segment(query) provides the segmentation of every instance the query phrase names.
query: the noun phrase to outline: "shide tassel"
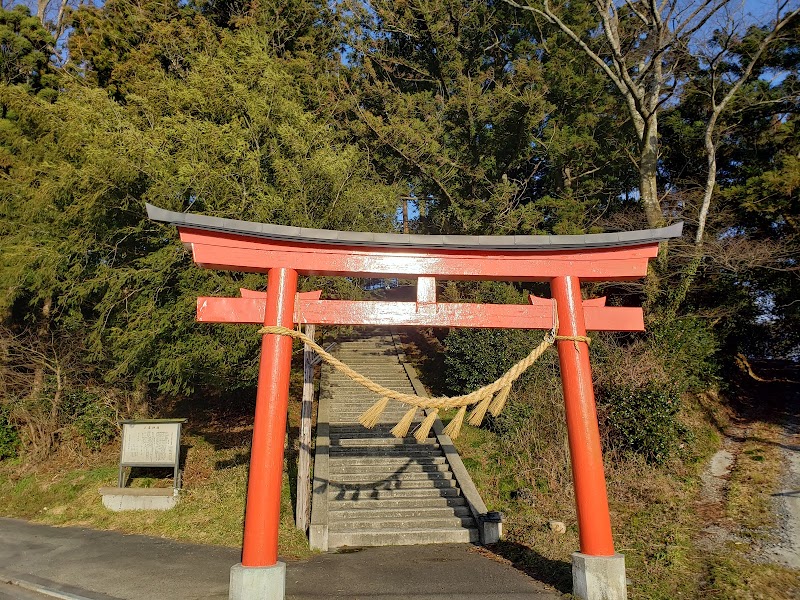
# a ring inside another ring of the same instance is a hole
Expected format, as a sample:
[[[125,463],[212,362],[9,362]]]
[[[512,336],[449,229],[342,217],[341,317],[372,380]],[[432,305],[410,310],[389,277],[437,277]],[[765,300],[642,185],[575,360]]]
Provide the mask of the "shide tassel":
[[[415,432],[414,436],[419,443],[423,442],[427,437],[438,415],[438,409],[432,409],[427,415]]]
[[[458,437],[466,412],[466,406],[461,406],[455,416],[445,428],[444,427],[443,433],[452,439],[456,439]]]
[[[359,421],[365,428],[372,429],[377,423],[379,418],[386,408],[389,402],[389,397],[382,397],[372,405],[372,406],[359,416]]]
[[[511,390],[511,386],[510,384],[500,390],[495,396],[489,408],[489,412],[494,416],[497,416],[503,409],[507,401],[509,394]]]
[[[417,411],[417,407],[411,407],[405,414],[397,424],[391,431],[392,435],[397,438],[403,438],[406,436]]]
[[[487,395],[480,403],[476,405],[469,418],[468,421],[471,425],[478,426],[482,423],[484,417],[492,400],[492,396]]]

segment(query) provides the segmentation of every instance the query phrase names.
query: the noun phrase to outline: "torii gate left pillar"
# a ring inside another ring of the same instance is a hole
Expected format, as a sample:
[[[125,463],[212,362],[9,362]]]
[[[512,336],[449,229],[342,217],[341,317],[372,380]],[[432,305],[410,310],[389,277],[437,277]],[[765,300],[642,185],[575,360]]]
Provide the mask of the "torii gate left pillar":
[[[581,300],[580,281],[627,280],[645,277],[649,258],[656,257],[659,241],[680,235],[681,225],[654,230],[581,236],[417,236],[308,230],[169,212],[148,205],[149,218],[179,226],[182,241],[191,247],[195,261],[202,267],[268,273],[267,293],[239,298],[198,298],[198,320],[206,322],[252,323],[290,327],[295,323],[549,329],[553,326],[552,300],[532,298],[529,306],[436,303],[436,278],[517,281],[549,281],[558,312],[560,336],[586,336],[586,330],[638,331],[644,328],[641,308],[605,307],[603,300]],[[284,600],[285,565],[278,561],[278,531],[292,341],[287,336],[263,335],[245,519],[242,563],[231,568],[230,600]],[[569,340],[557,343],[562,374],[569,443],[576,499],[581,551],[573,554],[573,595],[583,600],[626,600],[624,557],[614,551],[587,343]],[[321,300],[296,294],[298,274],[309,275],[418,278],[417,302],[357,302]]]
[[[283,600],[285,593],[285,563],[278,561],[278,529],[283,471],[284,438],[286,429],[292,350],[292,339],[286,336],[264,335],[262,341],[250,463],[243,542],[242,563],[232,568],[229,594],[232,599],[262,598],[266,600]],[[274,268],[269,270],[263,324],[293,327],[298,274],[294,269]]]

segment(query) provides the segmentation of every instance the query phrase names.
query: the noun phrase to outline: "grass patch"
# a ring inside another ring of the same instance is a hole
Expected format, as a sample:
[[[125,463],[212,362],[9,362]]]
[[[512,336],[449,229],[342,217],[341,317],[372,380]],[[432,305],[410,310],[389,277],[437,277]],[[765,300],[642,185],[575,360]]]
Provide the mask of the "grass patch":
[[[565,593],[571,592],[571,553],[578,549],[579,541],[568,449],[560,394],[553,393],[549,398],[540,390],[534,397],[530,388],[515,391],[512,403],[530,403],[531,408],[510,410],[509,415],[518,415],[516,423],[490,423],[484,429],[465,425],[455,444],[489,509],[504,512],[505,540],[491,549],[531,575]],[[652,465],[636,455],[607,453],[605,466],[612,523],[617,551],[625,554],[630,598],[664,599],[697,598],[707,571],[693,540],[698,528],[697,518],[692,509],[699,490],[699,474],[707,459],[718,447],[720,439],[706,418],[700,405],[688,398],[679,417],[694,440],[663,466]],[[546,526],[549,520],[564,521],[567,529],[565,534],[554,533]],[[445,421],[453,415],[445,414]]]
[[[101,456],[95,457],[94,464],[84,467],[70,466],[60,454],[24,474],[19,473],[20,465],[5,462],[0,463],[0,511],[3,516],[22,518],[55,526],[79,526],[163,537],[181,541],[235,547],[241,546],[249,454],[248,447],[216,448],[200,435],[184,435],[181,440],[187,447],[183,485],[179,504],[170,511],[143,511],[111,512],[103,506],[97,489],[102,486],[116,485],[118,448],[110,448]],[[303,558],[311,555],[305,536],[294,528],[293,514],[288,477],[284,476],[278,551],[286,558]],[[171,479],[147,478],[132,480],[131,485],[138,487],[163,487],[171,485]]]
[[[756,536],[762,535],[764,530],[774,524],[773,500],[772,493],[778,488],[782,472],[782,457],[780,448],[776,442],[780,440],[781,431],[777,425],[763,422],[754,422],[751,427],[748,436],[742,443],[740,453],[730,474],[726,515],[739,524],[745,534]]]
[[[795,600],[800,589],[800,573],[796,570],[770,564],[759,564],[752,562],[738,544],[729,543],[724,554],[714,554],[709,560],[710,566],[708,580],[704,588],[702,597],[709,598],[744,600]]]

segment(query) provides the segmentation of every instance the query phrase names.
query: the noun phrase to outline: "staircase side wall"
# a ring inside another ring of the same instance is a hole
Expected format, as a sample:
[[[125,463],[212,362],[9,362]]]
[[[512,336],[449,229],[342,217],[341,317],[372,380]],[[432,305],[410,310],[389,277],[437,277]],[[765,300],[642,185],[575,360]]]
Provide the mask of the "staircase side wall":
[[[328,551],[328,486],[330,474],[329,456],[330,452],[330,411],[331,397],[327,384],[327,369],[322,369],[317,419],[316,440],[314,459],[314,477],[312,487],[312,501],[311,520],[309,528],[309,544],[312,549],[323,551]]]

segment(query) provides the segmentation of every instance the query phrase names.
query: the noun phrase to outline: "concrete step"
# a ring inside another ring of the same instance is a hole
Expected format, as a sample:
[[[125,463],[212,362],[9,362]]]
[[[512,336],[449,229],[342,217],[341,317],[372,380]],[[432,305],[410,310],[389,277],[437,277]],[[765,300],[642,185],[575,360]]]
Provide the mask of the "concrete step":
[[[357,520],[407,518],[433,518],[472,517],[471,512],[468,506],[464,505],[456,506],[426,507],[406,507],[380,508],[364,509],[361,505],[357,508],[338,510],[333,510],[329,512],[331,522],[343,522],[351,520]]]
[[[363,386],[352,381],[332,384],[328,382],[323,390],[325,394],[335,398],[344,395],[357,395],[361,397],[369,395],[380,396],[380,392],[373,391]],[[364,373],[361,373],[374,382],[391,391],[413,394],[413,388],[408,380],[392,379],[385,379],[377,377],[372,377]]]
[[[344,415],[338,416],[329,420],[329,424],[338,426],[343,425],[362,426],[359,420],[364,411],[363,410],[359,412],[354,412]],[[394,427],[397,422],[402,418],[402,415],[396,415],[390,414],[388,415],[382,415],[379,419],[379,425]],[[415,429],[419,424],[419,418],[418,422],[414,424]]]
[[[462,527],[467,528],[476,526],[474,520],[470,517],[416,517],[376,518],[369,513],[361,519],[331,520],[329,524],[329,531],[383,530],[406,529],[437,529]]]
[[[383,471],[385,472],[363,473],[331,473],[330,479],[338,484],[368,484],[374,482],[391,482],[402,482],[402,487],[406,487],[406,483],[416,485],[420,482],[436,482],[453,481],[453,477],[452,473],[439,471],[423,472],[401,472]]]
[[[374,490],[382,491],[391,490],[410,490],[447,489],[457,487],[457,482],[452,479],[421,477],[423,478],[408,478],[402,479],[389,473],[386,478],[378,479],[374,477],[367,477],[362,481],[357,480],[353,481],[351,477],[361,478],[365,476],[343,474],[331,475],[329,479],[329,487],[336,490],[355,491],[363,491],[370,492]]]
[[[354,422],[363,427],[359,421],[358,423],[358,418],[371,406],[372,402],[367,402],[359,405],[355,404],[332,406],[331,408],[340,419],[342,416],[354,417]],[[396,417],[400,418],[406,413],[408,409],[386,409],[379,418],[383,422],[379,424],[386,425]],[[417,416],[416,422],[421,422],[423,416],[420,412]]]
[[[390,490],[369,488],[361,489],[347,489],[329,485],[329,500],[336,499],[341,501],[348,500],[362,501],[363,500],[377,500],[407,498],[427,498],[456,497],[460,495],[460,489],[456,487],[433,487],[389,489]]]
[[[379,394],[352,380],[333,383],[324,383],[322,390],[327,394],[336,395],[346,393]],[[385,378],[378,376],[374,376],[367,373],[360,373],[364,376],[376,383],[388,389],[405,393],[406,390],[411,390],[412,386],[408,380],[404,380],[397,378]]]
[[[399,364],[399,359],[394,349],[384,348],[385,349],[364,347],[365,348],[340,348],[335,352],[335,356],[341,360],[348,363],[357,361],[361,363],[381,361],[390,364]]]
[[[388,438],[383,437],[377,438],[337,438],[331,438],[331,446],[346,447],[353,447],[394,446],[400,446],[416,444],[422,444],[439,448],[439,445],[434,438],[430,438],[425,439],[420,443],[414,438],[396,438],[392,437]]]
[[[375,382],[388,387],[392,385],[402,385],[406,387],[411,387],[410,380],[404,378],[399,374],[388,374],[383,371],[371,373],[365,369],[357,372]],[[339,389],[346,387],[356,389],[366,389],[363,385],[350,378],[344,378],[326,382],[326,389]]]
[[[446,543],[475,543],[479,541],[479,537],[477,529],[457,528],[427,529],[366,530],[355,532],[351,531],[343,532],[329,532],[328,539],[328,548],[334,548],[346,546],[356,547],[363,546],[409,545]]]
[[[399,363],[389,363],[384,360],[378,361],[369,360],[363,362],[360,360],[341,358],[337,355],[338,358],[354,369],[363,374],[369,373],[376,376],[394,377],[397,378],[407,377],[405,368]],[[336,372],[329,373],[325,376],[327,380],[340,381],[353,381],[349,376],[337,370]]]
[[[334,426],[343,425],[359,425],[357,418],[350,417],[346,419],[333,419],[329,420],[330,425]],[[380,424],[388,425],[393,427],[400,419],[387,418],[386,420],[382,420]],[[414,427],[410,431],[414,432]]]
[[[333,398],[349,395],[354,395],[359,397],[372,396],[380,397],[380,392],[376,392],[354,383],[352,385],[342,384],[333,385],[329,384],[324,389],[324,395]],[[402,393],[411,393],[412,388],[408,381],[404,382],[394,382],[375,379],[375,382],[389,390]]]
[[[331,401],[331,409],[334,417],[340,413],[360,415],[369,408],[379,398],[373,397],[363,402],[355,402],[351,401],[339,403],[335,401]],[[404,415],[409,409],[408,407],[404,408],[399,407],[395,408],[390,407],[382,412],[381,417],[388,414],[393,415]],[[422,412],[416,415],[418,421],[421,421],[423,417]]]
[[[333,398],[339,397],[345,395],[355,395],[359,397],[372,396],[380,396],[380,392],[375,392],[355,383],[349,384],[343,383],[341,384],[327,384],[324,390],[326,394]],[[374,382],[389,390],[402,393],[413,393],[411,385],[408,381],[389,381],[376,378],[372,378]]]
[[[332,458],[343,455],[366,457],[372,457],[375,459],[384,458],[406,457],[410,460],[425,457],[441,456],[441,450],[437,448],[429,447],[433,445],[421,444],[415,447],[408,447],[404,446],[396,447],[368,447],[355,449],[355,448],[330,447],[329,451]]]
[[[333,426],[346,425],[358,425],[357,418],[349,418],[341,420],[335,419],[330,419],[329,424]],[[396,423],[401,419],[397,418],[391,418],[391,417],[384,420],[381,420],[381,424],[390,426],[394,427]],[[409,430],[412,432],[416,429],[416,425]]]
[[[368,407],[375,403],[382,395],[369,391],[362,391],[356,390],[352,391],[346,390],[339,390],[332,392],[330,400],[331,404],[337,408],[343,405],[361,406]],[[385,410],[408,410],[411,405],[395,400],[390,400]],[[391,390],[403,393],[408,393],[401,390]]]
[[[356,369],[360,366],[367,367],[373,367],[377,368],[400,365],[398,359],[389,355],[384,356],[376,355],[370,355],[366,356],[355,352],[351,355],[345,355],[337,353],[334,356],[352,368]]]
[[[373,428],[369,429],[357,422],[352,424],[343,424],[330,426],[330,434],[337,436],[370,437],[374,436],[383,437],[395,437],[390,433],[395,424],[385,423],[378,423]],[[415,427],[419,425],[421,418],[420,414],[418,420],[410,426]]]
[[[330,467],[330,471],[331,477],[338,477],[344,474],[353,475],[383,474],[390,473],[425,473],[429,474],[440,473],[445,473],[450,474],[448,465],[444,464],[421,465],[417,464],[398,464],[394,465],[374,464],[358,465],[333,463]]]
[[[351,345],[335,347],[334,353],[337,357],[342,356],[353,358],[365,357],[372,358],[378,357],[385,358],[389,361],[395,362],[399,362],[396,353],[397,349],[386,345],[373,345],[363,344],[361,345]]]
[[[363,413],[370,407],[371,403],[368,402],[361,405],[350,406],[346,407],[332,407],[338,419],[342,419],[345,417],[352,418],[352,423],[356,423],[361,426],[361,424],[358,420]],[[405,414],[406,410],[387,410],[383,412],[379,418],[383,422],[380,424],[387,424],[401,418]],[[417,420],[421,421],[423,415],[419,414]]]
[[[360,415],[364,413],[373,403],[372,398],[369,401],[357,404],[353,403],[334,405],[330,408],[339,416],[347,415],[350,416],[356,416],[356,422]],[[396,416],[400,419],[409,409],[386,409],[378,419],[384,419],[384,423],[390,421]],[[423,417],[421,413],[417,417],[420,422]]]
[[[390,430],[393,426],[382,425],[382,430],[367,429],[359,424],[354,429],[354,431],[342,432],[339,430],[339,426],[332,427],[329,436],[331,440],[338,439],[347,439],[356,440],[365,439],[367,440],[391,437]],[[411,435],[401,439],[409,443],[415,443],[415,439]],[[412,425],[412,427],[417,427],[418,423]]]
[[[381,396],[375,394],[360,396],[362,395],[341,393],[329,399],[330,408],[334,415],[339,411],[345,411],[349,412],[360,411],[362,412],[371,407]],[[388,405],[382,414],[391,413],[405,413],[412,407],[398,402],[393,402]],[[419,414],[420,421],[423,418],[422,413]]]
[[[364,337],[356,339],[345,339],[337,342],[335,348],[350,348],[362,346],[385,346],[388,348],[394,348],[394,340],[391,336],[387,336],[375,337]]]
[[[360,428],[366,431],[373,431],[372,429],[368,429],[361,424],[358,419],[371,405],[371,403],[366,403],[360,406],[340,407],[331,406],[331,410],[337,420],[342,420],[346,416],[351,420],[346,424],[356,428]],[[384,428],[384,437],[394,437],[391,430],[397,422],[408,410],[387,410],[382,413],[376,426]],[[413,422],[413,426],[417,426],[423,420],[424,416],[422,413],[417,413]]]
[[[444,456],[440,455],[424,456],[412,458],[404,456],[376,458],[368,456],[359,457],[342,454],[330,460],[330,468],[333,473],[333,468],[343,468],[368,467],[383,468],[384,466],[400,468],[404,466],[425,468],[435,466],[444,466],[449,469]]]
[[[352,413],[357,412],[362,413],[372,406],[377,397],[375,397],[363,402],[359,402],[352,400],[338,402],[332,401],[331,406],[331,410],[338,412],[345,412]],[[409,407],[402,407],[398,405],[394,407],[389,407],[381,413],[381,417],[387,414],[405,414],[409,409]],[[416,415],[418,422],[423,419],[422,412]]]
[[[441,497],[398,497],[394,498],[388,497],[378,499],[368,498],[362,498],[357,500],[329,498],[330,511],[342,511],[355,509],[359,511],[380,510],[405,509],[450,508],[467,507],[465,499],[460,496],[443,496]]]

